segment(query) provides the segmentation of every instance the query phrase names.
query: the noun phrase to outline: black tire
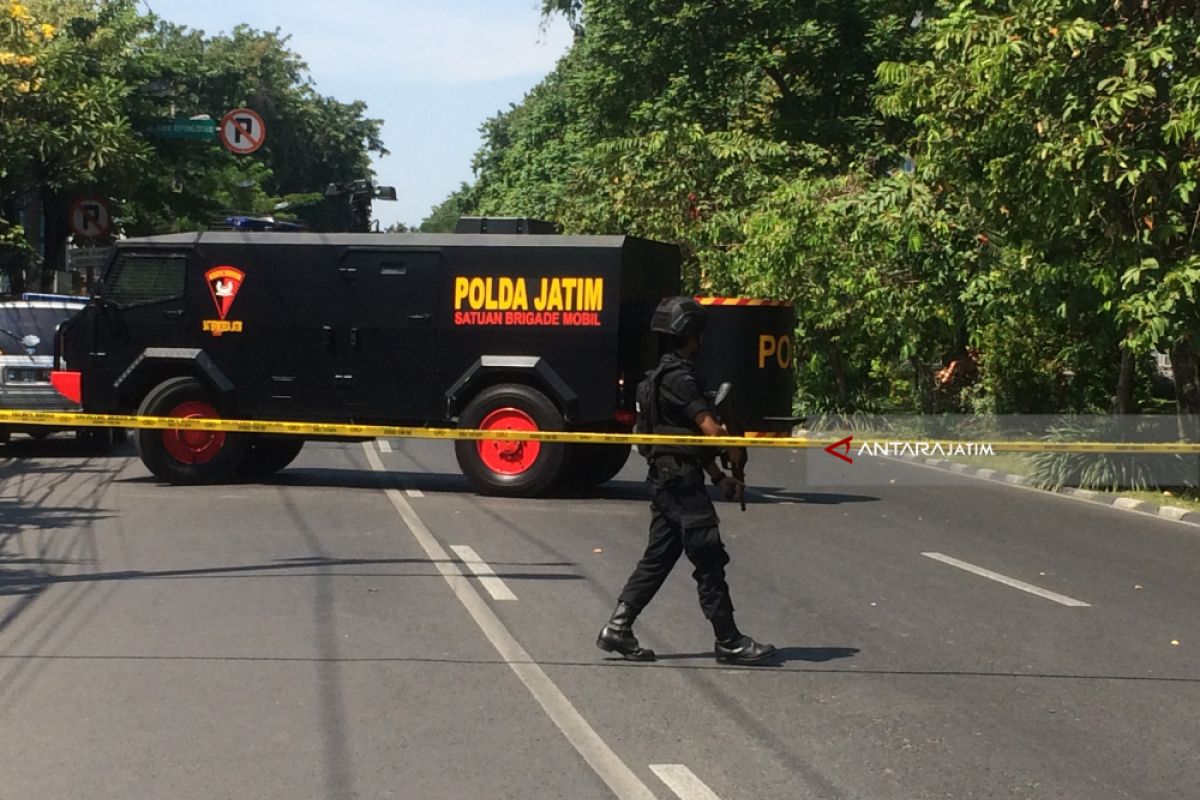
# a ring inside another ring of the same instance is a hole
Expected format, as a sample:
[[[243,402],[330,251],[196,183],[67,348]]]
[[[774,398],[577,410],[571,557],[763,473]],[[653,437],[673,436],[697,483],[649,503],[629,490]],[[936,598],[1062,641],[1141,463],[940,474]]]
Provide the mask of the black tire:
[[[28,435],[36,441],[44,441],[50,437],[53,432],[48,428],[44,428],[28,431]]]
[[[114,444],[113,430],[108,428],[90,427],[77,430],[76,437],[84,449],[97,454],[107,454],[112,451]]]
[[[0,446],[6,445],[10,442],[11,438],[11,431],[5,426],[0,426]]]
[[[456,456],[463,473],[481,493],[506,496],[535,496],[547,493],[561,478],[564,472],[568,445],[560,443],[539,442],[536,456],[529,466],[517,474],[505,474],[488,467],[480,453],[479,442],[471,440],[460,440],[455,443]],[[517,384],[503,384],[487,388],[469,402],[461,414],[458,423],[460,428],[479,428],[490,413],[507,408],[514,408],[526,414],[540,431],[560,431],[564,429],[564,420],[559,410],[544,394],[528,386]]]
[[[282,470],[292,463],[302,450],[305,440],[298,437],[275,438],[256,436],[250,440],[238,469],[238,476],[246,481],[262,480]]]
[[[135,436],[137,451],[143,462],[154,475],[171,484],[188,485],[222,483],[234,480],[247,446],[246,435],[225,432],[222,439],[212,439],[201,460],[189,462],[178,457],[168,449],[167,438],[175,432],[158,430],[138,430]],[[189,377],[178,377],[164,381],[147,394],[138,410],[138,416],[168,416],[183,403],[197,403],[215,407],[215,402],[210,392],[196,379]]]
[[[570,447],[565,484],[571,488],[580,489],[594,488],[609,481],[621,471],[627,462],[631,453],[631,448],[627,445],[591,444],[575,444]]]

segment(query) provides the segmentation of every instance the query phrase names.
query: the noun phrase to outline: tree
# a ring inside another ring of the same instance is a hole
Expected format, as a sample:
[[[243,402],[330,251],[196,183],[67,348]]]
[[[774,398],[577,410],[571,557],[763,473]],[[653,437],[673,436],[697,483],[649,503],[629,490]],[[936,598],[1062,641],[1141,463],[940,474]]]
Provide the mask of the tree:
[[[475,194],[473,188],[463,182],[459,188],[438,205],[431,209],[430,215],[423,220],[419,227],[419,231],[425,233],[448,233],[453,231],[459,218],[470,213],[476,205]]]
[[[1012,255],[975,279],[968,291],[996,315],[1036,316],[1065,322],[1087,316],[1095,320],[1086,334],[1092,343],[1111,342],[1119,352],[1115,392],[1117,410],[1132,411],[1138,356],[1156,346],[1168,350],[1178,363],[1180,405],[1196,411],[1196,338],[1200,331],[1195,295],[1200,258],[1192,253],[1200,207],[1196,191],[1200,157],[1200,21],[1192,3],[1082,0],[984,0],[938,4],[939,15],[927,21],[920,35],[929,55],[921,60],[881,65],[879,75],[890,91],[880,104],[888,114],[916,120],[919,172],[932,184],[960,197],[977,212],[981,235],[1003,243]]]
[[[578,28],[574,46],[553,72],[518,105],[488,121],[482,129],[485,142],[475,160],[480,213],[517,213],[561,219],[565,228],[628,229],[631,222],[663,238],[684,241],[681,230],[631,216],[630,209],[670,216],[695,201],[701,207],[744,208],[755,199],[739,188],[729,199],[710,194],[694,179],[737,167],[745,180],[724,176],[725,186],[768,187],[818,166],[825,175],[853,167],[854,163],[889,161],[888,141],[900,139],[901,124],[887,121],[873,109],[870,90],[875,67],[882,59],[906,54],[912,8],[928,4],[893,0],[811,3],[801,8],[785,0],[715,3],[692,0],[595,0],[586,4],[554,0],[544,4],[545,11],[566,13]],[[604,170],[642,151],[634,181]],[[674,142],[685,148],[687,154],[671,152]]]
[[[210,36],[162,21],[139,41],[138,58],[128,80],[146,90],[134,94],[130,112],[139,130],[171,116],[207,115],[216,119],[231,108],[249,106],[262,114],[269,135],[262,149],[250,157],[232,155],[214,143],[153,141],[156,168],[142,173],[113,176],[127,202],[123,205],[130,232],[145,233],[203,228],[226,212],[283,213],[318,230],[346,230],[351,222],[349,205],[323,196],[327,185],[371,177],[370,153],[387,154],[380,138],[381,121],[365,118],[366,106],[360,102],[343,103],[315,92],[302,59],[288,47],[288,38],[278,31],[262,32],[241,25],[227,35]]]
[[[25,271],[37,288],[36,254],[51,268],[62,265],[68,235],[66,215],[69,196],[87,191],[114,198],[120,232],[134,235],[203,228],[226,213],[278,213],[302,220],[314,229],[345,229],[351,209],[324,197],[327,184],[371,177],[370,153],[384,155],[379,121],[367,118],[362,102],[344,103],[314,91],[303,62],[280,33],[237,27],[231,34],[211,37],[139,13],[133,0],[32,0],[27,4],[5,1],[0,4],[0,244],[15,289],[20,292]],[[146,137],[148,126],[180,116],[221,116],[227,109],[249,105],[263,114],[270,133],[266,145],[253,157],[237,157],[212,142],[173,141]],[[28,244],[45,228],[43,253],[34,254]],[[22,211],[30,226],[18,226]]]
[[[704,2],[697,0],[543,0],[545,12],[565,14],[577,33],[573,48],[523,102],[485,122],[474,186],[456,193],[474,212],[546,216],[572,232],[629,232],[677,242],[684,250],[687,288],[789,297],[797,301],[800,392],[816,407],[1030,412],[1130,410],[1150,393],[1146,354],[1154,347],[1171,353],[1181,410],[1200,410],[1196,258],[1191,244],[1199,224],[1197,127],[1200,123],[1200,15],[1184,0],[855,0]],[[943,380],[947,363],[969,361],[979,369],[966,387]]]
[[[145,27],[131,0],[71,0],[62,2],[0,3],[0,203],[10,255],[10,276],[17,291],[22,289],[22,267],[29,267],[31,280],[37,285],[36,261],[11,257],[19,205],[24,203],[30,238],[45,220],[47,246],[42,254],[51,264],[61,263],[66,232],[65,217],[68,192],[91,184],[104,169],[134,169],[147,160],[148,149],[135,135],[123,108],[129,88],[118,76],[124,71],[130,45]]]

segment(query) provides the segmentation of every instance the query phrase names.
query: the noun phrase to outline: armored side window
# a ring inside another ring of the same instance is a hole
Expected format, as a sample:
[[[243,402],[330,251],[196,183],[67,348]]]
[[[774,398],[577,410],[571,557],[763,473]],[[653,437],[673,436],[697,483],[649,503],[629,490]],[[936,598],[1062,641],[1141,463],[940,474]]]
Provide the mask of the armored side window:
[[[185,282],[186,254],[146,254],[122,253],[117,259],[105,279],[104,297],[118,305],[125,306],[150,303],[183,297]]]

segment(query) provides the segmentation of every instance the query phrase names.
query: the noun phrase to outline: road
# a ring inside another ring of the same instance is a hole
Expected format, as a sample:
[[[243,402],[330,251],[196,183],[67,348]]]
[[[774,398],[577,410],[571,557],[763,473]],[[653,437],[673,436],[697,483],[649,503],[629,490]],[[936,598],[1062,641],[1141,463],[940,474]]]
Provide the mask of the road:
[[[780,646],[780,659],[761,669],[717,665],[685,563],[636,626],[642,642],[660,653],[656,664],[631,664],[600,653],[592,643],[644,542],[647,509],[636,458],[615,481],[584,497],[521,501],[476,496],[457,473],[449,447],[439,443],[309,444],[297,463],[267,484],[177,489],[157,483],[129,450],[97,458],[58,438],[39,444],[17,439],[0,457],[0,798],[609,798],[897,798],[1184,798],[1200,787],[1200,529],[958,475],[931,478],[926,467],[894,461],[857,459],[859,487],[806,486],[805,455],[784,450],[753,455],[749,510],[721,505],[738,621],[747,632]]]

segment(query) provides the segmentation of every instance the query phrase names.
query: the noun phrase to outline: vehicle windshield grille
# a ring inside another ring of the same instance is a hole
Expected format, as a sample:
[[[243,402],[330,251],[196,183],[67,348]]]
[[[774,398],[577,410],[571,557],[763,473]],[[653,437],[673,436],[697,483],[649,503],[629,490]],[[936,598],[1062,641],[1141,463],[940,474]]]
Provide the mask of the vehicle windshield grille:
[[[123,306],[147,303],[182,297],[184,293],[186,258],[180,255],[121,255],[105,280],[104,298]]]

